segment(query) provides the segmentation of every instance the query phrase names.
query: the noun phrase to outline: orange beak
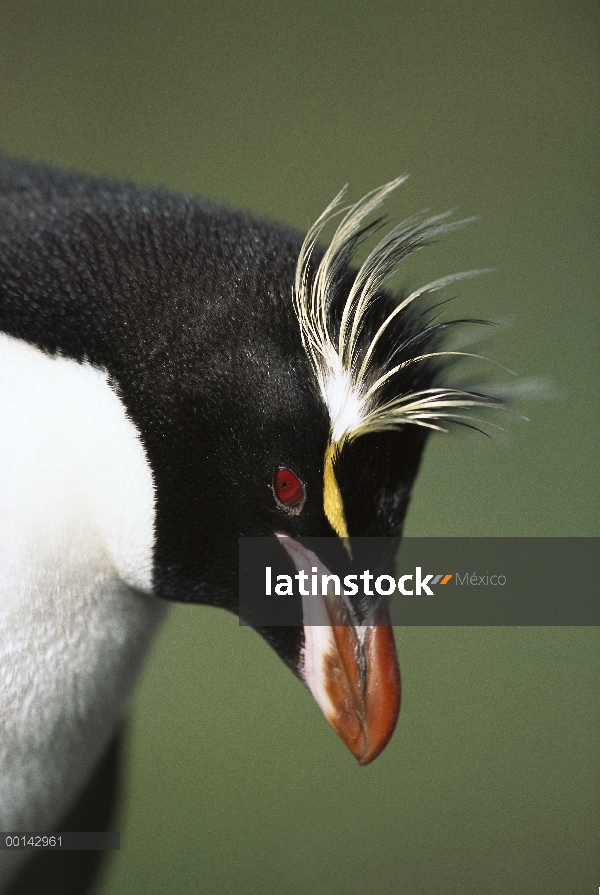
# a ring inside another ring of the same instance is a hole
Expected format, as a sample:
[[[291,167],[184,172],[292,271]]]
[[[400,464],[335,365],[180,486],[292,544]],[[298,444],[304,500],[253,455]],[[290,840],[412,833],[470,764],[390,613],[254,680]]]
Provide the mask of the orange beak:
[[[339,596],[328,593],[327,596],[303,598],[304,631],[305,637],[303,677],[329,723],[363,766],[374,760],[387,744],[395,728],[400,708],[400,676],[392,629],[386,602],[379,602],[371,624],[363,625],[353,623],[348,604]],[[277,534],[278,538],[299,571],[309,574],[316,566],[318,574],[331,574],[315,554],[290,537]]]

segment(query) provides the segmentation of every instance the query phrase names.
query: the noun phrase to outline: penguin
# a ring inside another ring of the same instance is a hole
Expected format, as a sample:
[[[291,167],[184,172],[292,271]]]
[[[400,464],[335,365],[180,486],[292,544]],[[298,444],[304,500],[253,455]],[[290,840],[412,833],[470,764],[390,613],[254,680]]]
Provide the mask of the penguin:
[[[272,538],[296,572],[329,571],[332,560],[313,554],[302,538],[332,538],[341,558],[351,553],[354,537],[386,537],[397,547],[427,437],[434,431],[469,422],[473,409],[496,409],[500,403],[484,391],[452,385],[448,375],[461,354],[444,348],[446,331],[471,321],[439,321],[427,303],[428,296],[473,272],[448,276],[410,293],[391,294],[386,283],[405,257],[464,223],[446,215],[414,216],[387,230],[379,208],[405,178],[398,178],[347,206],[341,191],[305,236],[282,225],[198,199],[13,160],[0,159],[0,826],[3,831],[108,830],[116,788],[119,730],[142,660],[171,602],[194,602],[238,612],[238,539],[245,537]],[[311,692],[327,720],[363,766],[379,755],[393,733],[400,705],[400,680],[394,640],[384,599],[361,608],[352,624],[341,624],[329,605],[329,621],[286,626],[256,626],[259,633]],[[97,853],[40,854],[26,864],[22,852],[0,851],[0,892],[85,892],[95,876]],[[377,235],[377,243],[360,266],[354,261],[358,249]],[[328,247],[319,245],[322,229],[336,227]],[[56,889],[47,888],[53,872],[61,880]]]

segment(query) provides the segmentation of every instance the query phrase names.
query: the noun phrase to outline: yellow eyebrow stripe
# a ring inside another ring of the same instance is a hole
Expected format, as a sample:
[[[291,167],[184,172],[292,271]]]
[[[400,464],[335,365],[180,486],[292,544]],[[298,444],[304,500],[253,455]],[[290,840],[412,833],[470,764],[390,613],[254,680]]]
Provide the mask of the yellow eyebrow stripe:
[[[323,503],[325,514],[332,527],[339,537],[345,539],[349,538],[345,517],[343,502],[334,471],[334,461],[338,451],[338,444],[331,444],[326,449],[324,461],[324,480]]]

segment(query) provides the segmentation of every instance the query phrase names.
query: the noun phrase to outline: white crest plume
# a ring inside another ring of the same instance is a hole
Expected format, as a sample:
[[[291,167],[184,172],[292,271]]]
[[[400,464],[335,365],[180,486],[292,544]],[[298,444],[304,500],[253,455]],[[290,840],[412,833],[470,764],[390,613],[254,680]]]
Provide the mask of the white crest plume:
[[[478,275],[485,271],[469,271],[450,275],[434,281],[412,293],[398,304],[381,324],[367,347],[359,341],[369,309],[378,296],[378,292],[396,270],[400,261],[439,234],[450,232],[474,220],[448,221],[451,212],[429,217],[413,216],[387,232],[370,253],[358,271],[343,307],[339,332],[335,336],[331,308],[335,288],[357,249],[372,232],[381,227],[380,221],[365,223],[369,216],[380,207],[387,196],[408,178],[402,176],[367,194],[354,205],[339,208],[347,187],[341,191],[309,230],[301,249],[297,264],[293,298],[303,343],[331,421],[331,445],[337,445],[366,433],[394,429],[409,423],[444,431],[444,421],[461,421],[475,407],[498,408],[499,402],[488,396],[455,388],[435,387],[398,395],[390,400],[380,401],[380,389],[403,368],[437,357],[448,356],[479,357],[473,354],[456,351],[433,351],[403,360],[391,351],[386,352],[387,361],[375,365],[375,352],[392,321],[417,299],[457,281]],[[322,229],[340,214],[341,220],[311,282],[309,271],[311,256]]]

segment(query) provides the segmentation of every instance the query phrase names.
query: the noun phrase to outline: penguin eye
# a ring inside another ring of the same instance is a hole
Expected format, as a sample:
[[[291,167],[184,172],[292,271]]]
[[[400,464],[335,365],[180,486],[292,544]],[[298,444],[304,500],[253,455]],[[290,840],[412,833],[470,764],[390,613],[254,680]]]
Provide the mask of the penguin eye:
[[[274,493],[277,501],[282,508],[291,510],[299,513],[304,503],[306,495],[304,486],[297,476],[290,469],[283,467],[279,467],[276,471],[274,479]]]

